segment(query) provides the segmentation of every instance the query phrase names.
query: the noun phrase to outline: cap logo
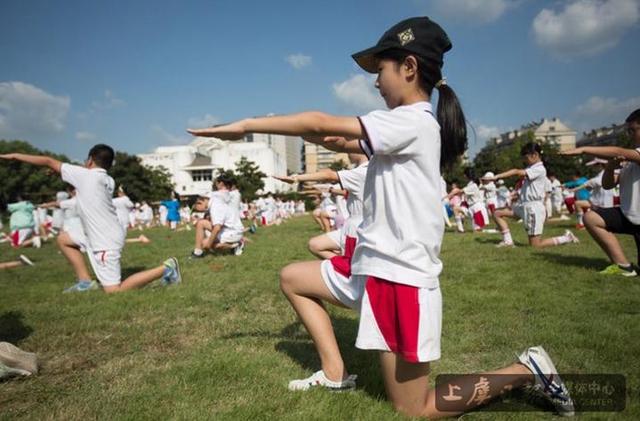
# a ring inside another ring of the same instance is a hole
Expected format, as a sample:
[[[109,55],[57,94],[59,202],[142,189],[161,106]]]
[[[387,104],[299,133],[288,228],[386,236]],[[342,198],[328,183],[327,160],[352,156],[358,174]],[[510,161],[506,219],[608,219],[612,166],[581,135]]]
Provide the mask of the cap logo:
[[[411,28],[408,28],[397,35],[400,42],[401,46],[404,46],[414,40],[415,40],[415,37]]]

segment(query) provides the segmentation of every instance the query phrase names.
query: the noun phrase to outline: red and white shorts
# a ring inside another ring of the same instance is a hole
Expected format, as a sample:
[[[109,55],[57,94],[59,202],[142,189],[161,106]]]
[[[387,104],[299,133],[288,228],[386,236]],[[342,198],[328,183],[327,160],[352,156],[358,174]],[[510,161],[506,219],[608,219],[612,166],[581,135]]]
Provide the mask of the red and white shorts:
[[[33,235],[34,231],[30,228],[25,228],[23,229],[19,229],[12,231],[10,235],[11,239],[11,245],[14,247],[19,247]]]
[[[399,354],[407,361],[415,363],[432,361],[440,359],[440,345],[442,314],[442,299],[440,288],[421,288],[388,281],[374,277],[362,275],[345,276],[336,269],[330,260],[324,260],[321,266],[322,275],[326,285],[337,300],[360,313],[360,319],[356,347],[361,349],[387,351]]]

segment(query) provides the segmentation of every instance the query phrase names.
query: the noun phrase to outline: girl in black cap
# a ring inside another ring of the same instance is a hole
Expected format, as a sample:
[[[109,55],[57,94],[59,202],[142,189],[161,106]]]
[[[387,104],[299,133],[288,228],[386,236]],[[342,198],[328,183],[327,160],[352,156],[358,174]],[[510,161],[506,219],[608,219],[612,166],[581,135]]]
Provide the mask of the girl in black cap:
[[[518,387],[535,381],[559,396],[567,411],[573,410],[566,390],[557,376],[549,378],[556,371],[542,348],[530,348],[520,356],[520,362],[492,373],[511,375],[507,377],[483,375],[480,383],[477,375],[457,379],[431,390],[429,384],[430,361],[440,359],[442,303],[438,277],[443,267],[439,257],[444,228],[441,205],[440,168],[452,165],[466,150],[466,122],[456,96],[442,76],[443,54],[451,48],[449,38],[440,26],[425,17],[404,20],[385,33],[375,46],[352,56],[365,71],[377,74],[376,86],[389,108],[358,117],[339,117],[316,112],[244,120],[216,127],[189,131],[193,135],[238,140],[253,132],[299,136],[335,151],[364,153],[371,158],[365,181],[363,217],[350,267],[327,260],[289,264],[281,272],[281,288],[313,339],[323,368],[306,379],[290,381],[289,389],[302,390],[320,386],[336,389],[355,388],[356,376],[347,373],[324,302],[355,309],[361,314],[356,347],[380,351],[381,367],[388,395],[396,409],[410,416],[446,416],[472,409],[505,387]],[[437,111],[429,103],[433,88],[440,90]],[[491,392],[474,397],[477,383]]]

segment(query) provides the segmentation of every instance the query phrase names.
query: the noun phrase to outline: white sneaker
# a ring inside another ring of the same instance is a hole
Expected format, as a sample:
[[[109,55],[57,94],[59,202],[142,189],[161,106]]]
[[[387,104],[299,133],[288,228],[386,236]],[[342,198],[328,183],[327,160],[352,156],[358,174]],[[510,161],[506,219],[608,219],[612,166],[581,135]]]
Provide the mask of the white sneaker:
[[[238,256],[242,255],[244,249],[245,243],[244,239],[241,239],[237,246],[234,249],[234,255]]]
[[[511,247],[515,247],[515,245],[513,242],[509,242],[501,241],[495,246],[498,248]]]
[[[13,373],[28,376],[33,374],[37,374],[38,370],[37,358],[36,354],[24,351],[12,344],[7,342],[0,342],[0,363],[11,369]]]
[[[357,375],[349,375],[346,379],[339,382],[335,382],[327,379],[323,371],[321,370],[316,372],[308,378],[290,381],[288,387],[290,391],[305,391],[317,386],[321,386],[329,389],[333,391],[353,390],[356,386]]]
[[[565,236],[571,240],[571,242],[576,244],[580,243],[580,241],[570,230],[566,230],[564,234]]]
[[[559,219],[564,221],[572,219],[570,217],[564,214],[562,214],[559,218]]]
[[[569,392],[564,383],[561,379],[551,359],[542,346],[528,348],[518,357],[519,361],[529,369],[535,375],[535,382],[534,389],[538,391],[551,400],[560,416],[572,416],[575,414],[573,401],[570,396]]]
[[[33,239],[33,246],[36,248],[41,248],[42,242],[41,237],[39,236],[34,236]]]
[[[23,264],[31,266],[35,266],[35,265],[27,256],[23,255],[19,255],[19,258],[20,260]]]

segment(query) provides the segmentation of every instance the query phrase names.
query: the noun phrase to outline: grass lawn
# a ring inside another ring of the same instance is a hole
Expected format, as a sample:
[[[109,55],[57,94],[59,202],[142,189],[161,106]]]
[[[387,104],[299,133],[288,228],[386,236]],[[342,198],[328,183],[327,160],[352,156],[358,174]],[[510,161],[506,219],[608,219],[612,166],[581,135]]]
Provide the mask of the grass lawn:
[[[193,232],[172,233],[161,228],[145,232],[153,241],[150,245],[130,244],[124,250],[123,267],[126,273],[157,264],[172,254],[181,260],[184,283],[170,288],[154,287],[110,297],[99,291],[62,295],[61,290],[74,282],[72,271],[54,245],[48,243],[39,250],[25,250],[38,266],[0,271],[0,340],[10,341],[39,355],[42,370],[36,377],[0,382],[0,419],[303,419],[402,419],[386,401],[376,353],[354,349],[357,327],[355,313],[331,307],[337,335],[349,370],[359,375],[358,388],[353,394],[319,391],[291,393],[285,388],[289,379],[305,377],[320,367],[312,343],[278,287],[278,269],[290,262],[312,259],[306,248],[306,240],[319,232],[308,217],[257,231],[242,256],[212,256],[191,262],[185,258],[191,251]],[[433,365],[433,375],[445,373],[466,373],[496,368],[514,361],[515,355],[530,345],[544,344],[562,373],[613,373],[626,375],[628,391],[627,408],[623,413],[582,413],[584,419],[621,418],[640,419],[640,278],[606,277],[597,274],[608,262],[586,232],[579,232],[582,243],[538,251],[524,246],[513,249],[495,249],[499,235],[446,233],[442,254],[445,268],[440,280],[445,304],[441,360]],[[464,419],[554,419],[550,412],[474,412]],[[19,254],[3,243],[0,247],[0,261],[10,260]],[[516,243],[527,243],[522,227],[512,224]],[[635,246],[630,238],[622,238],[629,258],[635,260]],[[545,235],[560,234],[568,225],[548,225]]]

